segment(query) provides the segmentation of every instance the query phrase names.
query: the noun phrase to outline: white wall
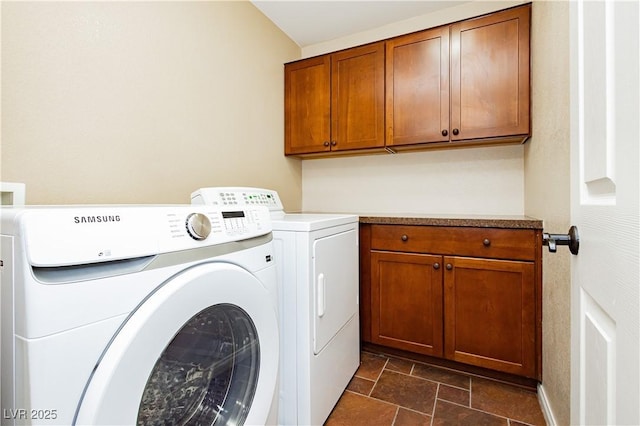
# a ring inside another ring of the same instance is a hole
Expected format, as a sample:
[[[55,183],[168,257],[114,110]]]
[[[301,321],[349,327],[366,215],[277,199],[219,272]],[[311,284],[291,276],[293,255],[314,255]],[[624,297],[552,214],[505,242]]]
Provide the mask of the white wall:
[[[303,47],[301,56],[305,58],[388,38],[442,25],[478,16],[498,10],[504,9],[530,2],[526,0],[504,0],[494,1],[470,0],[458,5],[443,9],[437,12],[418,16],[372,29],[325,42]]]
[[[0,180],[26,183],[27,204],[118,203],[189,203],[191,191],[203,186],[228,185],[261,186],[276,189],[290,209],[301,207],[301,161],[283,157],[284,84],[283,63],[299,58],[301,49],[249,2],[213,2],[2,2],[2,156]]]
[[[303,211],[333,211],[362,213],[397,213],[492,214],[520,215],[524,213],[524,147],[520,146],[492,147],[360,156],[355,157],[302,160],[302,173]],[[476,16],[523,3],[522,1],[473,1],[435,13],[414,18],[320,44],[304,47],[302,51],[303,57],[309,57],[448,23]]]
[[[303,207],[306,211],[402,214],[418,213],[451,214],[523,215],[524,193],[523,170],[523,146],[516,146],[461,149],[450,151],[442,150],[410,153],[384,154],[371,156],[308,160],[303,160]]]

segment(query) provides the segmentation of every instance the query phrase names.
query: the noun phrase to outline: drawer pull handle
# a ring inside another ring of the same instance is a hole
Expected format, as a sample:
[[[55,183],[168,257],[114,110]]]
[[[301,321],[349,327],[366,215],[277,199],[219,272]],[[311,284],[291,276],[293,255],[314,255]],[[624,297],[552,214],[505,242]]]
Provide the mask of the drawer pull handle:
[[[448,270],[452,270],[453,269],[453,265],[449,263],[446,265],[446,269]]]
[[[438,264],[437,262],[433,264],[433,268],[437,270],[440,268],[439,262]]]
[[[408,241],[409,237],[405,234],[404,234],[401,236],[401,240],[405,242]]]
[[[491,241],[488,239],[484,239],[483,241],[483,245],[487,247],[491,245]]]

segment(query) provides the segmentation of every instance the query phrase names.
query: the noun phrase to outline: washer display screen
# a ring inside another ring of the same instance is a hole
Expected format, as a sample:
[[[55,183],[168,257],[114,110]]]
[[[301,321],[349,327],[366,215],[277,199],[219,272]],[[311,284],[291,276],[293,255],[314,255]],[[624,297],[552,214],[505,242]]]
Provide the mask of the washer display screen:
[[[228,424],[243,425],[253,401],[259,375],[260,349],[256,327],[246,312],[237,306],[228,304],[218,304],[205,309],[190,319],[173,338],[155,364],[145,387],[138,411],[137,425],[216,425]]]

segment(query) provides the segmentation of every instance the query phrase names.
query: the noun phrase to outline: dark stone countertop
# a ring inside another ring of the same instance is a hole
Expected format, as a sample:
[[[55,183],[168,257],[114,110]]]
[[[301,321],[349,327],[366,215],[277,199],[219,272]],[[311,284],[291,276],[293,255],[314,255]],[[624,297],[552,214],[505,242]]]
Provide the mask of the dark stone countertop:
[[[360,214],[359,219],[360,223],[367,224],[400,225],[435,226],[466,227],[483,227],[525,229],[543,229],[543,221],[532,217],[524,216],[478,215],[479,216],[465,215],[435,215],[427,214],[423,215],[419,214],[373,214],[369,215],[365,214]]]

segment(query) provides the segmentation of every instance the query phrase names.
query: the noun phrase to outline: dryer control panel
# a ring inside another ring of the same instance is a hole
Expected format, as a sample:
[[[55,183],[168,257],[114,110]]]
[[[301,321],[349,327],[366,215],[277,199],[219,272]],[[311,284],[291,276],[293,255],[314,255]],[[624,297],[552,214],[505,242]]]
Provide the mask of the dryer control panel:
[[[230,207],[237,206],[241,207],[248,206],[266,206],[271,211],[283,211],[283,206],[279,197],[277,191],[267,189],[248,187],[210,187],[196,190],[191,195],[192,204],[197,205],[205,204],[220,207]]]

